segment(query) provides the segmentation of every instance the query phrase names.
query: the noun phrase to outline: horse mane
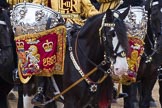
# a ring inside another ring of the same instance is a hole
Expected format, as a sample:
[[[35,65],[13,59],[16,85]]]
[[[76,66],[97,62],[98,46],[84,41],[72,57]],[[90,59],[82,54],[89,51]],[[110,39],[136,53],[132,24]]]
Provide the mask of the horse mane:
[[[127,32],[126,34],[127,29],[125,24],[124,21],[123,22],[120,18],[116,18],[115,21],[115,30],[118,37],[119,41],[121,45],[124,49],[127,54],[129,50],[128,47],[129,49],[128,45],[129,47],[128,42],[128,38],[126,38],[127,36]]]
[[[0,3],[0,8],[4,8],[6,9],[10,6],[9,2],[8,4],[6,0],[1,0]]]

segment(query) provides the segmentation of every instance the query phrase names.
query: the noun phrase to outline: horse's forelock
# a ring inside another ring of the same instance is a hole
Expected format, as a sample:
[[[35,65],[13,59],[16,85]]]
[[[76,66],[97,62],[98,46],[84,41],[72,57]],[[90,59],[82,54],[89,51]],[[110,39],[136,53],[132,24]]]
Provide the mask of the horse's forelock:
[[[126,27],[123,21],[119,19],[116,19],[115,22],[115,30],[118,37],[120,43],[123,48],[124,48],[126,52],[127,54],[129,50],[128,47],[128,39],[126,31],[127,31]]]

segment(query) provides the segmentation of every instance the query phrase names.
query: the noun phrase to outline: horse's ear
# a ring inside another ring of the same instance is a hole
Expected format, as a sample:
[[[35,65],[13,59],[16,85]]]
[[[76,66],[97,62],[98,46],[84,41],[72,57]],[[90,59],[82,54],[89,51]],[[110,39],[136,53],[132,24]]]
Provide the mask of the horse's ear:
[[[153,0],[144,0],[144,4],[146,12],[147,11],[149,11],[151,4]]]
[[[124,12],[119,14],[119,18],[123,20],[125,19],[129,12],[130,8],[130,6],[128,6],[128,7]]]
[[[112,10],[108,9],[106,12],[106,18],[108,22],[113,22],[113,14]]]

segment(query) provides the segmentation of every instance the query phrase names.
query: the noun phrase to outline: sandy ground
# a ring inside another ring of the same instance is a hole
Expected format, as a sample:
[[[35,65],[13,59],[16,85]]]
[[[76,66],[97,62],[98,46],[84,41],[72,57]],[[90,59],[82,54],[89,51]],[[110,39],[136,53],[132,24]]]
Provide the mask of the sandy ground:
[[[159,100],[159,96],[158,92],[159,86],[157,82],[152,92],[153,95],[153,99],[154,98],[157,105],[157,107],[155,108],[160,108],[160,104],[158,98]],[[112,108],[123,108],[123,99],[119,99],[118,98],[117,103],[113,103],[112,106]],[[17,92],[14,92],[16,96],[16,100],[9,100],[10,108],[17,108]],[[153,108],[153,107],[152,106],[152,108]]]
[[[158,82],[157,81],[152,92],[153,98],[154,98],[157,105],[157,107],[149,107],[152,108],[162,108],[160,107],[159,98],[159,92],[158,94],[159,90],[158,92],[159,88]],[[113,103],[112,106],[112,108],[123,108],[123,99],[119,99],[118,98],[117,103]]]

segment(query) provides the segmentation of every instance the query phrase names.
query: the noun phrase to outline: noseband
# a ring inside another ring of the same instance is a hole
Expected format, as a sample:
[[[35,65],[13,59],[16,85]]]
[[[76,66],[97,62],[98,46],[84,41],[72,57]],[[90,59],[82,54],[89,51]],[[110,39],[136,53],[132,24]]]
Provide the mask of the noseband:
[[[100,43],[103,43],[105,49],[105,53],[104,57],[105,61],[109,61],[112,57],[114,61],[113,62],[113,63],[117,62],[115,61],[117,56],[118,57],[122,57],[122,58],[126,57],[126,54],[124,50],[123,50],[119,52],[118,51],[120,46],[120,42],[118,41],[117,45],[114,50],[112,48],[111,50],[113,51],[110,51],[108,44],[108,40],[110,37],[110,35],[112,39],[114,36],[112,36],[110,32],[114,30],[115,36],[116,34],[116,33],[114,29],[115,25],[115,23],[116,17],[113,22],[114,23],[106,23],[106,14],[105,14],[102,20],[102,21],[101,25],[102,24],[99,30],[100,39]],[[107,27],[111,29],[107,32],[108,29],[106,29]],[[112,52],[112,54],[108,53],[111,52]],[[103,34],[102,32],[103,29]]]
[[[5,21],[1,21],[0,19],[0,25],[6,25],[6,22]]]

